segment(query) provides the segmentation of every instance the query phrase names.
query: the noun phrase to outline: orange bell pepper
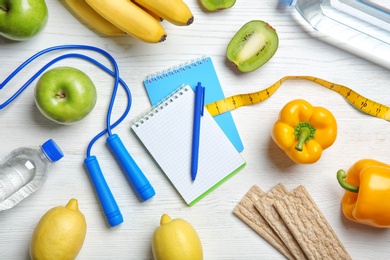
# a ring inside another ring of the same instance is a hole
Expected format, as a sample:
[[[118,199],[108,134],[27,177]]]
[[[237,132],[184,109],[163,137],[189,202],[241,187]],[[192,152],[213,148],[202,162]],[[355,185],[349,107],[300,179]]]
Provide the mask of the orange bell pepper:
[[[337,178],[339,183],[346,191],[343,197],[341,205],[343,214],[350,220],[367,225],[380,228],[390,228],[390,165],[371,159],[361,159],[351,166],[347,173],[343,170],[339,170],[337,173]]]
[[[337,134],[337,123],[335,118],[330,111],[322,107],[314,107],[306,101],[301,99],[291,101],[283,107],[279,114],[279,118],[274,125],[272,132],[272,137],[275,142],[295,163],[308,164],[314,163],[319,160],[324,150],[329,147],[335,142]]]

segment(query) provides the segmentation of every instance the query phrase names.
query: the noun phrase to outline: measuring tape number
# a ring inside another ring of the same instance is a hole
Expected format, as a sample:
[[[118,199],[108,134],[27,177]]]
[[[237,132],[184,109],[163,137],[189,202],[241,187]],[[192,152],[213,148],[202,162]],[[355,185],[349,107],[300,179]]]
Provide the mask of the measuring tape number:
[[[338,93],[342,96],[354,107],[363,112],[375,117],[390,121],[390,107],[384,105],[373,101],[361,95],[348,87],[330,82],[322,79],[310,76],[285,76],[269,87],[263,90],[256,92],[244,94],[240,94],[229,97],[207,104],[206,108],[212,116],[215,116],[238,108],[244,106],[248,106],[260,103],[271,97],[286,80],[293,79],[305,79],[316,83],[328,89]]]

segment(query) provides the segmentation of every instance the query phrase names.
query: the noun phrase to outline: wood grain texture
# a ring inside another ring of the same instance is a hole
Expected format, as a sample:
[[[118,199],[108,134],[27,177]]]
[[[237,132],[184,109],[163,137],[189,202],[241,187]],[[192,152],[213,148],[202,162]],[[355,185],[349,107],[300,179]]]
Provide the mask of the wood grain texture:
[[[264,89],[286,75],[311,75],[348,86],[373,100],[390,106],[389,71],[310,36],[289,15],[277,9],[277,0],[240,0],[230,9],[214,13],[206,12],[200,7],[198,0],[186,0],[195,17],[194,23],[187,27],[179,27],[163,22],[168,35],[167,40],[160,44],[145,44],[128,36],[102,37],[83,24],[66,9],[62,1],[47,1],[50,16],[48,23],[43,33],[27,42],[13,42],[0,38],[0,82],[26,59],[38,51],[54,45],[67,44],[90,44],[107,50],[118,62],[121,76],[130,87],[132,95],[132,108],[126,120],[112,131],[119,135],[132,156],[156,190],[156,196],[148,202],[139,202],[120,168],[105,144],[105,137],[99,139],[92,149],[92,154],[96,155],[105,177],[124,216],[124,223],[114,229],[108,227],[83,162],[89,141],[105,127],[106,110],[112,93],[113,79],[86,61],[71,59],[64,60],[53,66],[70,65],[85,71],[96,84],[98,92],[97,106],[86,119],[76,125],[60,126],[50,122],[36,109],[33,98],[34,84],[26,89],[18,99],[0,111],[0,158],[16,147],[37,145],[50,138],[54,139],[64,151],[65,157],[50,168],[48,180],[40,190],[11,210],[0,212],[0,259],[28,259],[28,248],[33,229],[40,218],[49,208],[64,204],[72,197],[78,198],[80,210],[85,214],[88,225],[86,239],[78,259],[128,259],[141,260],[152,259],[151,238],[162,214],[167,213],[173,218],[184,218],[194,226],[202,241],[205,259],[285,259],[280,253],[240,221],[231,211],[255,183],[266,192],[279,183],[283,183],[289,191],[303,183],[353,259],[390,259],[390,232],[367,227],[346,221],[340,210],[340,203],[344,192],[337,183],[336,172],[341,168],[345,169],[361,158],[372,158],[382,161],[389,161],[388,155],[390,123],[364,115],[352,107],[339,95],[310,82],[302,81],[285,82],[271,98],[258,105],[237,109],[232,113],[245,148],[242,154],[247,163],[245,168],[192,207],[187,207],[170,183],[130,129],[131,122],[151,107],[142,82],[148,75],[205,55],[212,58],[226,96]],[[314,105],[327,107],[338,121],[338,136],[336,142],[324,152],[321,159],[314,165],[299,165],[292,163],[270,138],[270,132],[280,110],[287,102],[299,98],[305,99]],[[225,59],[226,46],[237,30],[245,23],[254,19],[266,20],[277,30],[280,41],[279,49],[271,60],[258,70],[245,74],[240,73]],[[0,92],[0,103],[16,91],[37,69],[66,51],[44,55],[26,68]],[[112,116],[113,120],[121,115],[127,102],[124,92],[119,89]],[[97,59],[107,66],[111,65],[104,57],[92,52],[80,51]]]

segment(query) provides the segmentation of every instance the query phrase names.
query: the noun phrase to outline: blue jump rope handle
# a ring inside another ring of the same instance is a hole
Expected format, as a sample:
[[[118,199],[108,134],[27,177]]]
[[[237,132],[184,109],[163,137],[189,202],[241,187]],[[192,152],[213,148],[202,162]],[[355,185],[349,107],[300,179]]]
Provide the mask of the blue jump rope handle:
[[[111,227],[118,225],[123,222],[123,217],[107,183],[102,173],[101,169],[97,160],[95,156],[89,156],[84,160],[84,164],[86,167],[96,191],[107,220]]]
[[[107,138],[107,142],[109,147],[116,157],[119,163],[122,167],[128,178],[131,183],[141,199],[145,201],[149,199],[155,195],[155,191],[141,170],[125,148],[122,142],[117,134],[112,134]]]

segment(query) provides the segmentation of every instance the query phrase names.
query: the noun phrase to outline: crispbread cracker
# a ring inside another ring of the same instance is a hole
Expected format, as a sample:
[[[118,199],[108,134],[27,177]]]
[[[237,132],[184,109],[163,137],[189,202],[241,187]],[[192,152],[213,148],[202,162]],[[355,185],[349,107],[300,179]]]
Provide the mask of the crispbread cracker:
[[[317,206],[305,188],[301,185],[280,200],[274,203],[274,206],[285,223],[305,253],[308,259],[352,259]]]
[[[253,204],[258,200],[260,196],[267,194],[261,190],[258,186],[254,185],[251,188],[233,210],[233,213],[258,234],[274,247],[280,252],[288,259],[294,259],[294,257],[289,251],[282,241],[273,230],[266,221],[256,209]]]
[[[296,240],[272,204],[281,199],[288,194],[288,190],[286,189],[284,185],[279,183],[267,193],[262,195],[258,200],[254,203],[255,207],[286,246],[296,259],[307,259],[305,254]]]

